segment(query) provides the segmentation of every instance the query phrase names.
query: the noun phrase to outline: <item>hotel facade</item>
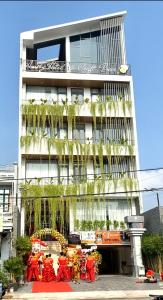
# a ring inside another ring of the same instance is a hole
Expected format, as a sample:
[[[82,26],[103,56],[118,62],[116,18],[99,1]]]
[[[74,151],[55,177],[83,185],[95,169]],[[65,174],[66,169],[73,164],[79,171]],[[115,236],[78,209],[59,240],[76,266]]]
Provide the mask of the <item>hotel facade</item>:
[[[96,245],[104,258],[103,273],[139,274],[144,272],[141,254],[141,237],[144,231],[142,218],[138,216],[142,211],[142,201],[139,193],[138,174],[139,165],[137,139],[133,83],[130,66],[127,62],[126,57],[124,30],[124,19],[127,12],[122,12],[25,32],[21,33],[20,44],[20,86],[19,109],[19,166],[20,192],[18,204],[21,214],[21,233],[30,235],[35,231],[46,228],[55,228],[67,238],[70,233],[79,232],[82,240],[87,246]],[[109,239],[109,232],[114,236],[119,233],[120,239]],[[104,242],[103,237],[104,232],[107,237]]]

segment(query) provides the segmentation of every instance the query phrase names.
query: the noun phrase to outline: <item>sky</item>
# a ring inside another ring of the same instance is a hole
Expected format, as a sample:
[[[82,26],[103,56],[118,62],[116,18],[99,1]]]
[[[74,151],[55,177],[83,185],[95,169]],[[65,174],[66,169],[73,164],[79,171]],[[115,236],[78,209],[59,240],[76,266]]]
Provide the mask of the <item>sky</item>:
[[[127,54],[127,62],[131,65],[131,69],[134,83],[134,88],[136,112],[140,165],[140,169],[156,168],[163,167],[163,95],[162,91],[163,79],[163,2],[159,1],[0,1],[0,36],[1,40],[0,45],[0,165],[10,164],[18,160],[18,102],[19,80],[19,36],[21,32],[83,19],[126,10],[127,14],[125,21],[125,34]],[[141,178],[141,183],[144,188],[163,186],[163,170],[157,171],[143,172]],[[144,208],[145,210],[156,205],[156,193],[146,193],[144,197]],[[160,202],[163,206],[163,193],[160,191]]]

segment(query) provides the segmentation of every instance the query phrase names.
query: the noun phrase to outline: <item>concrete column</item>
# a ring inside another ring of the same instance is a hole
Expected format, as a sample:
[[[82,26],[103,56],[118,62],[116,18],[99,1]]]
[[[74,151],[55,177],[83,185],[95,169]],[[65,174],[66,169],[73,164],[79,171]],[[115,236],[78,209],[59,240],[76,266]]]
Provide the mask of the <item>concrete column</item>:
[[[66,38],[66,57],[67,69],[66,67],[67,70],[65,71],[70,72],[69,61],[70,63],[70,40],[68,35]]]
[[[22,207],[21,210],[21,236],[24,236],[25,228],[25,214],[24,207]]]
[[[131,249],[131,257],[133,268],[133,276],[141,276],[145,275],[145,271],[142,260],[141,243],[141,238],[144,233],[146,230],[144,227],[144,217],[142,216],[136,216],[131,215],[133,216],[128,216],[124,218],[125,222],[127,223],[129,228],[126,232],[129,237],[130,237]]]
[[[131,228],[126,232],[129,237],[130,237],[131,247],[131,257],[133,265],[133,276],[137,276],[136,277],[145,275],[145,271],[142,259],[141,244],[141,238],[144,233],[146,229],[142,228]]]

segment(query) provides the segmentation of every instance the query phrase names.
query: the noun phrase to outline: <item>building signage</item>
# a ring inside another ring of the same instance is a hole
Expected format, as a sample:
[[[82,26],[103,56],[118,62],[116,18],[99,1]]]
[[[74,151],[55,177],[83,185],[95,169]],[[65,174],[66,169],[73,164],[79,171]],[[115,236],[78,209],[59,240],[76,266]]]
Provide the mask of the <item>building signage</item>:
[[[120,231],[109,231],[100,230],[96,231],[85,231],[81,232],[81,241],[84,243],[105,244],[114,244],[121,243],[122,241],[121,235]]]
[[[94,244],[96,236],[95,235],[95,231],[83,231],[80,233],[82,242],[89,242],[87,243],[93,242]]]
[[[121,237],[120,231],[96,231],[96,244],[115,244],[120,243],[122,242]]]

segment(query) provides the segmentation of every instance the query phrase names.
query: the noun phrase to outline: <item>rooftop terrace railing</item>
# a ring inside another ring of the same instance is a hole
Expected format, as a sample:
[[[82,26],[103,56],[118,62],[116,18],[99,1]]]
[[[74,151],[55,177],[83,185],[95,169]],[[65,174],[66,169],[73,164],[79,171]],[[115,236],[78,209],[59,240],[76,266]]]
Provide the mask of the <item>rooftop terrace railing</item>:
[[[24,71],[33,72],[41,72],[62,73],[69,73],[90,74],[111,75],[131,75],[131,70],[130,65],[118,65],[106,63],[97,64],[95,63],[75,62],[55,61],[54,60],[48,61],[27,60],[26,60],[24,65],[23,68]]]

